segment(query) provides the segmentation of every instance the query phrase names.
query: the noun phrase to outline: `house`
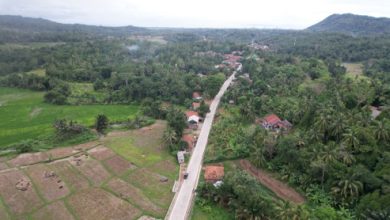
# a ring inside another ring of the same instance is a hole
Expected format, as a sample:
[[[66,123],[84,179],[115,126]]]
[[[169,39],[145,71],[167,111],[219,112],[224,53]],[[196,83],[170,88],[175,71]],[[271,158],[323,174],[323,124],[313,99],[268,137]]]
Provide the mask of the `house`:
[[[292,127],[292,125],[289,121],[285,120],[281,120],[278,116],[274,114],[269,114],[271,115],[268,115],[258,121],[261,125],[263,127],[268,130],[272,130],[277,131],[281,129],[288,130]]]
[[[192,97],[194,98],[192,99],[198,100],[202,100],[202,97],[200,93],[198,92],[193,92]]]
[[[182,136],[181,140],[187,143],[187,146],[189,150],[192,150],[194,148],[195,144],[196,141],[194,136],[189,134],[186,134]]]
[[[197,112],[193,111],[187,111],[186,114],[187,118],[187,122],[189,126],[189,128],[193,129],[197,129],[198,127],[198,123],[199,123],[201,119],[198,114]]]
[[[204,168],[205,172],[204,173],[204,178],[206,182],[209,182],[214,183],[223,179],[224,175],[224,167],[219,165],[209,165]]]
[[[178,151],[177,154],[178,163],[181,164],[185,162],[185,158],[184,153],[186,152],[182,151]]]
[[[200,103],[198,102],[193,102],[192,104],[192,108],[193,110],[197,110],[200,106]]]

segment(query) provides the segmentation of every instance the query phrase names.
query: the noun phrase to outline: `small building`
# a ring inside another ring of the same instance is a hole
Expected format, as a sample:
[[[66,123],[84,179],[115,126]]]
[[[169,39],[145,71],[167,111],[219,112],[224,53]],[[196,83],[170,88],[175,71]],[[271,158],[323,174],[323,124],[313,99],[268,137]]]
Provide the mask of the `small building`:
[[[194,99],[199,101],[203,99],[200,93],[198,92],[193,92],[192,97]]]
[[[261,125],[263,127],[268,130],[272,130],[277,131],[281,129],[286,130],[287,130],[291,129],[292,125],[288,120],[281,120],[278,116],[274,114],[270,114],[259,120],[259,122]]]
[[[181,140],[187,143],[187,146],[189,150],[192,150],[193,149],[195,145],[196,139],[193,135],[187,134],[186,134],[182,136]]]
[[[187,122],[190,129],[196,129],[198,128],[198,124],[201,120],[201,119],[198,114],[197,112],[193,111],[187,111],[186,114],[187,118]]]
[[[186,152],[182,151],[178,151],[177,154],[178,163],[181,164],[185,162],[185,154],[184,153]]]
[[[203,169],[205,170],[204,174],[204,178],[206,182],[214,183],[223,179],[224,175],[224,167],[219,165],[209,165],[211,166],[207,166]]]

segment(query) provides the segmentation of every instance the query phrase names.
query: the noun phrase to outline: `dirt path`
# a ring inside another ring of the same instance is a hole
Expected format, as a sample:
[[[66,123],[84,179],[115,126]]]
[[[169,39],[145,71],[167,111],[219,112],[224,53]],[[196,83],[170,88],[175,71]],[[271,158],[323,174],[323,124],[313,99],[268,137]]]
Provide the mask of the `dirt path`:
[[[245,160],[240,160],[240,166],[244,169],[250,174],[258,179],[260,183],[267,187],[268,188],[276,194],[276,195],[284,200],[290,201],[294,203],[299,204],[304,203],[305,201],[304,197],[297,192],[286,184],[274,178],[267,172],[263,170],[257,168],[252,165],[249,161]]]

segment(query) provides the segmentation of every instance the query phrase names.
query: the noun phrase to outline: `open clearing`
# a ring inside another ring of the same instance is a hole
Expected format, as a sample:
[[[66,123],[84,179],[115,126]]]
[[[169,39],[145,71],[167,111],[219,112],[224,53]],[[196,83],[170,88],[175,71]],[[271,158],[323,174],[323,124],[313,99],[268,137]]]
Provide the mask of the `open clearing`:
[[[346,77],[353,79],[367,79],[367,78],[364,74],[363,76],[363,71],[364,67],[362,63],[342,63],[342,67],[343,65],[346,69]]]
[[[71,196],[68,200],[69,205],[79,219],[87,220],[110,219],[123,220],[134,219],[141,215],[141,211],[130,204],[119,198],[101,189],[97,188],[91,188],[84,191],[75,194]]]
[[[62,118],[66,118],[70,120],[75,120],[80,123],[91,127],[94,123],[96,115],[103,113],[107,115],[110,120],[115,121],[122,121],[133,117],[138,111],[138,106],[134,105],[89,105],[71,106],[67,105],[61,106],[48,104],[43,102],[43,98],[44,92],[36,92],[28,90],[0,87],[0,118],[0,149],[5,146],[24,140],[31,139],[52,134],[53,130],[52,125],[55,119]]]
[[[0,157],[0,163],[2,170],[0,174],[0,219],[32,219],[36,220],[87,219],[137,219],[141,216],[145,215],[163,219],[174,195],[171,191],[178,172],[178,166],[174,158],[161,142],[163,132],[166,128],[166,123],[158,120],[154,125],[141,129],[129,131],[112,132],[100,140],[69,147],[55,148],[45,152],[21,154],[13,158]],[[23,189],[17,188],[22,179]]]

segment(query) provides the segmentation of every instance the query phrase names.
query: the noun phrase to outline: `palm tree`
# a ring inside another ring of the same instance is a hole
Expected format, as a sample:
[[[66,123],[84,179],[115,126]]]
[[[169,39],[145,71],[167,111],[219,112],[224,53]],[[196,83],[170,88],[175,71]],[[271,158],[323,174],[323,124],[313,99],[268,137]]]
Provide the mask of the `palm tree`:
[[[328,168],[328,164],[320,157],[318,157],[315,161],[311,162],[311,167],[316,168],[321,170],[321,184],[323,188],[323,184],[325,179],[325,174]]]
[[[176,143],[177,143],[178,138],[176,133],[173,129],[169,128],[164,132],[163,137],[164,143],[165,143],[169,146],[171,146]]]
[[[278,212],[279,214],[277,215],[278,219],[283,220],[304,220],[308,219],[308,213],[302,205],[294,205],[287,201],[283,201],[281,205],[277,207]]]
[[[381,141],[385,142],[390,140],[390,133],[388,127],[385,125],[387,125],[384,120],[377,122],[377,126],[375,128],[374,134],[376,139],[379,141]]]
[[[257,167],[264,167],[266,164],[266,160],[264,156],[264,148],[258,147],[252,147],[252,154],[250,158],[251,162]]]
[[[329,164],[335,161],[336,161],[337,153],[334,142],[330,142],[328,145],[324,145],[319,154],[319,157],[327,164]]]
[[[341,159],[341,160],[344,164],[349,165],[353,164],[355,161],[355,157],[342,145],[338,150],[338,158]]]
[[[332,187],[332,193],[335,195],[340,197],[343,202],[349,201],[352,199],[356,198],[362,190],[363,189],[363,185],[360,181],[356,180],[356,176],[352,174],[349,178],[342,180],[338,181],[334,187]]]
[[[315,130],[316,129],[311,129],[309,132],[309,137],[312,142],[316,142],[320,140],[321,140],[321,138],[320,133]]]
[[[336,116],[333,124],[332,125],[332,130],[331,134],[335,136],[337,140],[340,140],[340,137],[343,132],[344,132],[345,126],[344,118],[342,114],[341,113]]]
[[[348,128],[346,133],[343,134],[343,141],[346,145],[351,147],[351,148],[356,150],[359,147],[360,143],[360,142],[358,138],[358,132],[353,128]]]

